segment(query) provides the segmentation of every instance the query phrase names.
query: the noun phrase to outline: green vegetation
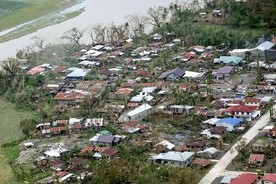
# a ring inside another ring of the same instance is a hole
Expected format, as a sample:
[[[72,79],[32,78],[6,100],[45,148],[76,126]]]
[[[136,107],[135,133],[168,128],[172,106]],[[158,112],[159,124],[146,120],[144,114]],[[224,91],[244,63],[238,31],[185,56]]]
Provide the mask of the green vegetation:
[[[70,1],[64,0],[57,1],[53,0],[25,0],[21,1],[17,0],[13,1],[5,0],[7,1],[1,1],[0,4],[0,30],[4,30],[12,27],[35,19],[44,16],[48,15],[54,12],[57,12],[65,8],[78,2],[80,1],[78,0],[68,0]]]
[[[33,112],[22,110],[17,109],[15,105],[11,103],[4,99],[0,98],[0,113],[1,119],[0,128],[1,132],[0,137],[0,145],[23,138],[23,134],[19,126],[20,122],[23,120],[34,116]]]
[[[15,141],[2,145],[2,147],[0,147],[0,174],[1,182],[6,183],[10,183],[14,184],[18,183],[14,180],[14,174],[12,168],[10,164],[19,156],[19,151],[18,144],[23,140],[17,140],[19,141]]]

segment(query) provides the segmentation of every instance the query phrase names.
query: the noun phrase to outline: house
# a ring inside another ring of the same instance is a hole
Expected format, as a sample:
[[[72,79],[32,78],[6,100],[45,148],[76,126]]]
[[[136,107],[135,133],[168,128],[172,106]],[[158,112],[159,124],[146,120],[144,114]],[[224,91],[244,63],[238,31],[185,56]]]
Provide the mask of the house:
[[[170,151],[166,153],[161,153],[157,155],[151,156],[150,160],[152,163],[159,164],[159,163],[167,165],[180,166],[187,166],[193,161],[195,153],[193,152],[182,152]]]
[[[107,135],[97,134],[95,136],[90,139],[90,141],[96,145],[102,145],[107,147],[111,147],[117,144],[118,144],[121,139],[120,136]]]
[[[166,149],[163,151],[170,151],[174,150],[175,146],[175,145],[170,142],[166,140],[164,140],[160,142],[155,145],[155,146],[159,146],[160,145],[164,147]]]
[[[133,110],[127,113],[125,119],[123,120],[128,121],[140,121],[145,118],[153,112],[153,110],[152,106],[149,105],[145,103],[146,104],[143,104],[139,106]]]
[[[78,63],[78,64],[86,68],[91,67],[97,65],[99,65],[99,63],[95,61],[91,61],[85,60]]]
[[[242,173],[242,174],[235,178],[231,179],[230,184],[255,184],[255,183],[259,177],[257,174],[249,173]]]
[[[128,99],[134,90],[130,88],[119,88],[116,92],[112,93],[114,94],[114,99]]]
[[[70,170],[78,171],[82,169],[82,168],[86,168],[87,166],[88,160],[83,158],[79,158],[75,157],[76,158],[72,158],[67,161],[69,164]]]
[[[222,126],[214,126],[216,127],[211,127],[209,130],[212,135],[222,135],[226,132],[227,128],[228,127]]]
[[[186,149],[190,151],[200,151],[205,149],[206,147],[206,142],[201,140],[198,140],[194,141],[190,141],[185,143]]]
[[[88,97],[92,95],[88,92],[80,91],[67,91],[65,92],[60,92],[55,95],[54,100],[55,100],[57,104],[61,105],[65,105],[74,106],[79,104],[83,101],[85,97]]]
[[[59,143],[53,146],[48,150],[44,152],[44,157],[51,159],[55,159],[58,158],[68,152],[70,150],[63,144]]]
[[[220,184],[230,184],[231,180],[237,177],[237,175],[227,174],[229,175],[225,175],[220,182]]]
[[[158,78],[158,79],[165,80],[171,80],[169,81],[179,80],[185,73],[185,71],[184,70],[179,68],[174,68],[176,69],[169,70],[162,73]]]
[[[243,119],[235,118],[223,118],[219,120],[214,124],[219,127],[219,126],[226,127],[226,130],[231,132],[232,131],[238,127],[243,121]]]
[[[274,47],[275,43],[273,43],[269,41],[266,41],[262,43],[253,49],[251,51],[252,55],[255,56],[259,55],[260,56],[265,57],[265,52],[273,47]]]
[[[270,130],[269,135],[270,137],[274,139],[276,139],[276,127],[274,127]],[[274,109],[274,111],[275,111],[275,110]]]
[[[234,72],[234,70],[232,66],[225,66],[223,67],[222,67],[215,71],[213,71],[213,74],[217,81],[218,80],[225,80],[230,78],[232,73]]]
[[[34,75],[42,73],[45,71],[45,70],[46,69],[41,66],[37,66],[32,68],[27,72],[29,75]]]
[[[276,74],[267,74],[263,76],[265,81],[271,84],[276,84]]]
[[[258,98],[251,97],[247,97],[243,100],[243,104],[247,106],[251,106],[260,107],[262,100]]]
[[[113,71],[106,69],[101,69],[99,72],[100,75],[102,79],[105,79],[116,75],[117,74]]]
[[[260,139],[256,141],[252,146],[252,152],[255,153],[263,153],[265,148],[269,146],[270,146],[271,142],[267,140],[264,140]]]
[[[259,181],[258,184],[276,184],[276,174],[272,174],[267,173],[265,174],[264,175]]]
[[[77,132],[83,130],[83,126],[84,120],[83,118],[70,118],[68,122],[68,130],[70,133],[75,132]]]
[[[189,71],[185,71],[185,73],[183,77],[185,79],[188,81],[195,82],[199,82],[204,80],[205,72],[199,72]]]
[[[69,72],[71,72],[66,76],[65,80],[69,81],[78,80],[84,80],[85,76],[92,70],[88,69],[85,69],[73,67],[66,70]]]
[[[36,133],[42,136],[50,137],[51,135],[51,130],[50,132],[51,124],[52,123],[48,122],[46,123],[41,123],[36,125]]]
[[[95,118],[91,119],[86,119],[84,123],[84,128],[87,129],[98,130],[106,126],[107,124],[108,126],[108,121],[106,121],[102,118]]]
[[[210,165],[211,161],[207,159],[199,158],[195,158],[195,160],[193,160],[192,164],[193,166],[206,167],[209,165]]]
[[[149,95],[141,95],[141,93],[137,95],[132,97],[130,100],[130,102],[137,103],[143,103],[144,102],[151,103],[154,98],[153,96]]]
[[[207,148],[201,151],[199,151],[195,154],[199,157],[206,158],[212,159],[210,158],[214,158],[219,151],[219,150],[213,147],[209,148]]]
[[[132,110],[135,108],[137,108],[139,105],[139,103],[135,102],[130,102],[126,105],[127,107],[127,109]]]
[[[262,166],[264,163],[264,154],[250,154],[249,158],[248,163],[250,166]]]
[[[27,142],[23,143],[23,145],[26,150],[32,148],[34,148],[34,144],[31,142]]]
[[[65,162],[61,161],[63,160],[57,159],[55,160],[53,160],[49,162],[49,165],[52,170],[56,171],[60,171],[64,169],[65,167]]]
[[[243,59],[243,58],[236,56],[219,56],[221,57],[217,59],[217,62],[215,59],[215,62],[221,63],[226,65],[235,66],[240,65],[240,64]]]
[[[142,131],[140,130],[145,128],[145,126],[140,124],[139,123],[138,121],[131,121],[127,122],[122,125],[122,129],[128,133],[135,133],[140,132]]]
[[[261,112],[257,110],[257,108],[258,107],[254,106],[238,105],[236,106],[232,106],[227,108],[224,112],[228,115],[232,117],[240,118],[244,118],[248,121],[253,121],[260,117],[261,116]]]
[[[113,148],[107,148],[103,149],[100,153],[102,158],[103,157],[110,159],[110,158],[115,156],[118,152],[119,151]]]
[[[176,105],[172,105],[170,106],[169,107],[169,111],[174,114],[189,114],[193,112],[194,106],[190,106]]]

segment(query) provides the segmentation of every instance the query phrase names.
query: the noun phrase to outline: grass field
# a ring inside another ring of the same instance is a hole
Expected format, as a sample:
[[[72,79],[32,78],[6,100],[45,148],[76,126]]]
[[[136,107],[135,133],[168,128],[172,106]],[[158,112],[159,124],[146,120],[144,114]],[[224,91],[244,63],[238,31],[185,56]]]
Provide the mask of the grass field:
[[[23,137],[22,131],[20,129],[19,125],[21,120],[32,118],[34,115],[32,112],[20,111],[15,108],[14,104],[12,104],[0,98],[0,145],[13,141],[20,139]]]
[[[45,27],[60,23],[61,22],[65,21],[79,15],[81,12],[82,14],[83,9],[69,13],[55,16],[40,20],[36,21],[31,24],[24,25],[24,26],[19,29],[17,29],[6,34],[2,36],[0,36],[0,43],[2,43],[10,40],[15,39],[28,34],[36,31]]]
[[[23,23],[27,22],[52,13],[55,12],[65,9],[65,8],[77,3],[81,1],[79,0],[0,0],[0,31],[10,28]]]

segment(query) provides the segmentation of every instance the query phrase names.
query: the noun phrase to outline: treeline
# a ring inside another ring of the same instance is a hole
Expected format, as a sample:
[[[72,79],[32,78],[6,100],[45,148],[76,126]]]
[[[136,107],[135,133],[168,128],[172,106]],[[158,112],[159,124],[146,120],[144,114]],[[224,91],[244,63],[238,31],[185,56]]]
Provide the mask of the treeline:
[[[226,14],[228,14],[226,24],[231,26],[238,27],[260,28],[264,28],[275,29],[276,27],[276,1],[274,0],[241,0],[240,2],[236,2],[233,0],[214,0],[214,1],[207,3],[209,9],[210,8],[220,8],[224,9]]]

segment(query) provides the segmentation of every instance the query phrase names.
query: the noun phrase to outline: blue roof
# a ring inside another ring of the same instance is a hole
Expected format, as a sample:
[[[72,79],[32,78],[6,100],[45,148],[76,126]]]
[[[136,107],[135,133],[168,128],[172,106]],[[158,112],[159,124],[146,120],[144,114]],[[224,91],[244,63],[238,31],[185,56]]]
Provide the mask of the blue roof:
[[[243,120],[238,118],[223,118],[219,120],[214,124],[226,123],[229,124],[234,127],[235,126],[241,123]]]
[[[225,64],[228,64],[233,63],[237,65],[243,60],[243,58],[235,56],[220,56],[219,61]]]
[[[264,51],[272,48],[272,47],[276,44],[268,41],[265,42],[257,46],[255,49],[260,49],[258,50]]]

